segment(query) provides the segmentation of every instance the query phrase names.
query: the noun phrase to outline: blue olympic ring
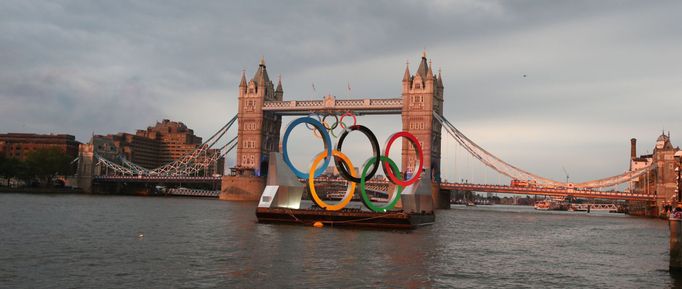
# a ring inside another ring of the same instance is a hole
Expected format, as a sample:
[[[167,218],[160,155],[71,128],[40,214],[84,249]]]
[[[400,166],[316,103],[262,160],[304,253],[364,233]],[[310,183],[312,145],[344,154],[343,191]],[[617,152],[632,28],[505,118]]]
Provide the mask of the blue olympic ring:
[[[309,173],[303,172],[295,168],[289,157],[287,146],[289,136],[294,127],[302,123],[313,125],[318,130],[322,136],[327,154],[321,167],[316,170],[313,177],[315,178],[320,176],[328,166],[330,162],[332,154],[332,142],[329,134],[327,130],[321,122],[310,117],[302,117],[297,119],[296,119],[289,123],[285,132],[282,142],[283,160],[296,176],[301,179],[306,179],[309,177]]]

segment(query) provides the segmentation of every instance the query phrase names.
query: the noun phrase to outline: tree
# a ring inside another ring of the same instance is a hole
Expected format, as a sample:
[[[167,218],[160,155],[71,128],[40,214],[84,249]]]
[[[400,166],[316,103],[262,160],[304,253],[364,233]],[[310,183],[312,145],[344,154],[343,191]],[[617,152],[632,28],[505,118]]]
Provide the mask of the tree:
[[[58,148],[54,147],[49,148],[39,149],[29,153],[26,158],[26,167],[30,176],[36,177],[42,181],[44,181],[44,184],[49,184],[55,176],[68,174],[71,170],[70,164],[71,158]]]
[[[25,164],[21,160],[14,158],[5,158],[4,156],[0,156],[0,176],[6,178],[7,182],[7,186],[10,186],[10,182],[12,178],[21,177],[25,176]]]

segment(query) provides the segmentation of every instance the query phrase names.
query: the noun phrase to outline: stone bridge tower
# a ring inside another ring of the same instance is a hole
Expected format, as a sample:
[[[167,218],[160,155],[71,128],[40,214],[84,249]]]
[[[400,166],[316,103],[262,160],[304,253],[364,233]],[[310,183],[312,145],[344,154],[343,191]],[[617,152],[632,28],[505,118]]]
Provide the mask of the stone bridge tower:
[[[670,136],[663,133],[658,137],[653,155],[653,162],[655,166],[655,170],[654,191],[659,197],[657,201],[658,208],[662,208],[664,204],[668,203],[669,204],[676,200],[677,181],[677,174],[675,170],[677,167],[677,163],[674,157],[675,153],[680,149],[673,147],[670,141]]]
[[[281,117],[269,112],[263,112],[262,108],[265,101],[282,100],[283,96],[282,84],[280,78],[276,89],[268,75],[264,59],[261,58],[258,69],[252,79],[247,84],[245,73],[242,73],[241,81],[239,86],[238,109],[238,135],[237,156],[235,169],[239,175],[267,175],[269,152],[277,151],[279,147],[279,136],[281,124]]]
[[[433,74],[431,61],[427,61],[425,51],[415,74],[411,75],[408,64],[404,72],[402,94],[403,105],[402,112],[402,118],[403,130],[412,133],[420,140],[424,155],[424,168],[430,168],[435,182],[440,183],[441,136],[441,125],[432,115],[433,110],[442,115],[443,111],[443,82],[439,71],[438,75]],[[408,142],[403,141],[402,156],[402,166],[403,170],[414,168],[416,162],[414,150]]]

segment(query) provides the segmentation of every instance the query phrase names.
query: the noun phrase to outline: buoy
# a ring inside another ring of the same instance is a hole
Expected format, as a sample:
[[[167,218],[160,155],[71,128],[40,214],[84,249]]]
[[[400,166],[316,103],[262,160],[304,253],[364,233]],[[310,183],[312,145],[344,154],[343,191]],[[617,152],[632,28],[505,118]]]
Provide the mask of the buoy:
[[[317,228],[321,228],[325,225],[321,222],[317,221],[315,222],[314,222],[313,226]]]

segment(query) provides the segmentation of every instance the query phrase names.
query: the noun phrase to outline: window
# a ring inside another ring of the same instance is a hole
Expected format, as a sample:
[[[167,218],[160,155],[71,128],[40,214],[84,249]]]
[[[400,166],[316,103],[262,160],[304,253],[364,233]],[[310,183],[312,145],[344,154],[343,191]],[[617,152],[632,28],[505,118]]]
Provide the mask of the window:
[[[411,95],[408,102],[409,106],[416,106],[421,107],[423,106],[424,96],[422,95]]]
[[[251,148],[255,148],[255,143],[257,143],[253,140],[245,140],[244,143],[244,148],[251,149]]]
[[[245,166],[254,166],[255,164],[255,155],[243,155],[242,158],[242,165]]]
[[[256,123],[252,121],[248,122],[247,121],[244,125],[244,129],[247,130],[256,130]]]
[[[255,100],[251,99],[247,100],[246,99],[245,105],[245,109],[248,111],[254,111],[255,109],[256,104]]]
[[[409,129],[413,130],[424,129],[425,129],[425,123],[422,121],[411,121],[409,125]]]

